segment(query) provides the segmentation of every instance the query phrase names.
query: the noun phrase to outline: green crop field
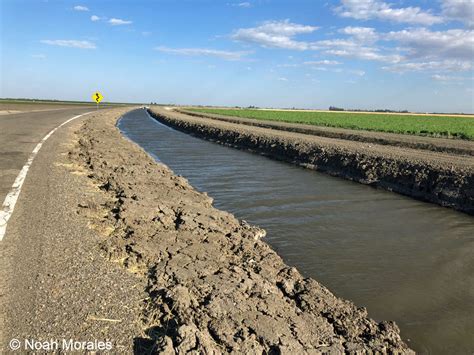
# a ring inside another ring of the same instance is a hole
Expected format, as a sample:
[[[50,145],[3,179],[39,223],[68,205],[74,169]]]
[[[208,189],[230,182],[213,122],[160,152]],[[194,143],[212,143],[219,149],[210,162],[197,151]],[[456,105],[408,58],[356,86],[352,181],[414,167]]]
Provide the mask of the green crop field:
[[[452,116],[422,115],[410,115],[363,113],[337,112],[316,112],[288,111],[244,109],[222,109],[192,108],[191,111],[255,119],[310,124],[320,126],[387,132],[407,134],[455,138],[474,140],[474,117]]]

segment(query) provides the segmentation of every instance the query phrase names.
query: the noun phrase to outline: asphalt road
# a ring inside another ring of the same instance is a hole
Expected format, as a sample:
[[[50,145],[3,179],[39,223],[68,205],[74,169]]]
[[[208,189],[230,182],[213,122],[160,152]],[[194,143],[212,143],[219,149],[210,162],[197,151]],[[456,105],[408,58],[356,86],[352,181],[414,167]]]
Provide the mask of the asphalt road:
[[[141,334],[139,315],[144,285],[140,285],[134,276],[106,260],[100,253],[98,234],[77,211],[93,193],[94,187],[88,186],[88,178],[75,170],[71,170],[68,154],[75,141],[75,134],[84,119],[97,115],[93,113],[79,118],[61,127],[44,143],[29,170],[13,213],[8,223],[6,235],[0,243],[0,354],[11,353],[10,342],[16,339],[22,343],[17,353],[26,353],[25,339],[41,340],[52,339],[60,341],[71,339],[75,341],[110,340],[116,352],[129,352],[133,345],[133,337]],[[2,203],[16,177],[37,144],[53,129],[74,116],[89,112],[90,108],[15,114],[0,116],[0,199]]]
[[[3,203],[5,196],[9,192],[16,177],[28,158],[34,148],[47,133],[68,119],[83,113],[90,112],[92,108],[88,107],[86,108],[80,108],[21,113],[5,115],[0,115],[0,204]]]

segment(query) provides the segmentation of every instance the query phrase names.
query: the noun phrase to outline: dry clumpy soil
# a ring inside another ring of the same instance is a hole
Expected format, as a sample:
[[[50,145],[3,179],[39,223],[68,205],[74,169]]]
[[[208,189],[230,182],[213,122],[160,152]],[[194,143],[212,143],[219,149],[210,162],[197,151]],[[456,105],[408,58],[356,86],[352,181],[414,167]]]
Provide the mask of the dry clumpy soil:
[[[431,138],[424,137],[408,138],[387,138],[387,134],[380,134],[385,144],[377,144],[373,141],[379,133],[373,132],[366,132],[355,141],[346,133],[333,136],[325,136],[315,131],[295,131],[287,124],[277,124],[279,127],[259,126],[255,123],[249,124],[247,119],[239,120],[202,116],[198,117],[154,107],[148,110],[152,116],[161,122],[180,130],[208,140],[238,148],[257,152],[276,159],[303,166],[339,177],[392,191],[424,201],[435,203],[474,215],[474,156],[470,155],[471,143],[459,142],[463,154],[458,154],[455,148],[457,143],[442,141],[438,143]],[[260,124],[271,125],[267,122]]]
[[[145,336],[137,337],[135,343],[135,353],[253,353],[257,354],[343,352],[412,352],[400,338],[398,327],[392,322],[377,322],[367,317],[367,311],[335,296],[315,280],[302,277],[297,270],[286,265],[282,260],[261,238],[266,233],[261,229],[238,220],[232,215],[214,208],[210,197],[194,190],[184,178],[175,175],[164,165],[157,163],[140,148],[122,137],[115,125],[117,117],[86,120],[79,132],[80,140],[70,154],[70,159],[86,168],[89,176],[109,201],[104,205],[109,212],[100,222],[102,230],[110,230],[110,234],[100,243],[104,256],[116,262],[146,281],[146,298],[142,305],[142,319]]]
[[[444,138],[437,138],[425,136],[408,135],[392,133],[347,129],[331,127],[318,126],[307,124],[293,123],[245,118],[212,114],[192,111],[183,109],[175,109],[175,111],[196,117],[211,118],[217,120],[251,126],[274,129],[317,136],[363,142],[426,150],[449,153],[460,155],[469,155],[474,156],[474,141]]]

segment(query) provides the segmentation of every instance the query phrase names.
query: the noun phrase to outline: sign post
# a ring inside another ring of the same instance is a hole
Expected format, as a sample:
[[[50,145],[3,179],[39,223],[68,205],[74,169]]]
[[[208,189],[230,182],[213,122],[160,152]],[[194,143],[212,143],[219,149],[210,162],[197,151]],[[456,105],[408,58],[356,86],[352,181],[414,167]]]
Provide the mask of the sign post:
[[[93,102],[94,100],[97,104],[97,110],[99,107],[99,103],[102,101],[103,97],[101,93],[97,91],[92,95]]]

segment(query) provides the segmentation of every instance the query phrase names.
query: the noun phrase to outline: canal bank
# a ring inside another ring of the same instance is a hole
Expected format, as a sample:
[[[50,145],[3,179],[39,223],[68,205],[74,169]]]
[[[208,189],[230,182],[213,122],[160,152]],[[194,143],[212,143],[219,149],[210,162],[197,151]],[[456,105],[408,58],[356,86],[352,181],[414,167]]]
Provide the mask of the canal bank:
[[[185,179],[176,175],[164,165],[157,163],[139,147],[124,139],[114,126],[117,118],[87,120],[78,133],[81,138],[77,147],[71,151],[71,160],[85,168],[90,179],[109,200],[104,206],[108,211],[104,217],[96,218],[90,224],[107,233],[100,244],[105,256],[146,281],[148,296],[143,304],[143,325],[146,336],[136,340],[136,349],[154,349],[158,351],[239,352],[266,352],[301,353],[314,351],[329,352],[359,351],[396,352],[408,352],[408,346],[400,339],[398,327],[393,322],[377,322],[367,317],[367,311],[337,297],[313,279],[304,277],[294,268],[288,266],[261,238],[264,234],[263,230],[238,220],[232,215],[214,208],[210,197],[193,189]],[[91,206],[84,204],[79,211],[85,215]]]
[[[319,126],[307,124],[285,122],[246,118],[231,116],[226,116],[208,113],[193,111],[190,109],[174,108],[174,111],[197,117],[208,118],[233,123],[244,124],[249,126],[260,127],[324,137],[355,141],[385,145],[448,153],[459,155],[467,155],[474,156],[474,142],[472,141],[457,139],[437,138],[426,136],[419,136],[407,134],[400,134],[383,132],[348,129],[333,127]]]
[[[349,180],[395,192],[417,199],[456,209],[474,215],[474,158],[470,156],[455,156],[445,153],[394,146],[380,145],[372,143],[331,138],[246,125],[203,117],[197,117],[157,107],[153,107],[147,111],[156,119],[179,130],[192,134],[198,137],[241,149],[257,152],[278,160],[285,161]]]

